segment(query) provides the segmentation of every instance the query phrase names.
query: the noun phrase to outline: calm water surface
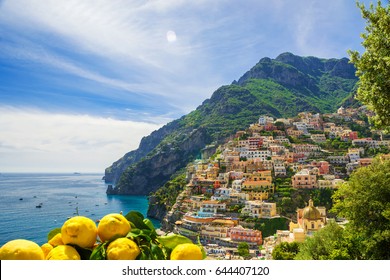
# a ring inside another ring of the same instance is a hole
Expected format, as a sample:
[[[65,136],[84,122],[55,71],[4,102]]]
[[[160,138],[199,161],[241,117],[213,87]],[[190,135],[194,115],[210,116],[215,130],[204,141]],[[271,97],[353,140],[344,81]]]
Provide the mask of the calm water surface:
[[[147,198],[143,196],[110,196],[105,193],[107,186],[102,179],[102,174],[2,174],[0,176],[0,247],[9,240],[21,238],[31,240],[41,245],[47,241],[47,234],[50,230],[61,226],[67,219],[78,214],[97,220],[110,213],[118,213],[122,210],[124,214],[132,210],[140,211],[146,218],[147,206]],[[159,221],[153,220],[155,226],[159,227]]]

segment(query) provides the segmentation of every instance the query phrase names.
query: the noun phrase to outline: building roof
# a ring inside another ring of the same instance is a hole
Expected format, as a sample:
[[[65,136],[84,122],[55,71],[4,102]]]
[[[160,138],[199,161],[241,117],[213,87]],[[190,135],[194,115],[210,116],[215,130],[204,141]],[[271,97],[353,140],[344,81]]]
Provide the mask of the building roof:
[[[204,200],[206,201],[202,201],[203,206],[205,204],[220,204],[220,202],[215,200]]]
[[[212,224],[222,224],[230,226],[233,226],[234,224],[235,223],[231,220],[217,219],[216,218],[213,222],[212,220]]]
[[[303,209],[303,219],[314,220],[322,219],[321,218],[321,214],[319,210],[315,207],[314,207],[312,198],[309,201],[309,205]]]

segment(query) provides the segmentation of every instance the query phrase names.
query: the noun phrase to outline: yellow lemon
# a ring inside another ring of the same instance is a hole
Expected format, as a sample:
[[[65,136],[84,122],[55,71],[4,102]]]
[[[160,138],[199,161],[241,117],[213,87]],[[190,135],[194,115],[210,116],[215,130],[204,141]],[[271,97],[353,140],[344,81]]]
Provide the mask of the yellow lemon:
[[[134,260],[140,254],[140,250],[137,244],[133,241],[125,237],[121,237],[123,238],[118,238],[109,244],[109,245],[106,252],[107,254],[107,259],[110,260]]]
[[[50,243],[46,243],[42,245],[41,248],[44,254],[45,259],[46,257],[53,248],[53,247]]]
[[[109,240],[116,236],[119,237],[123,237],[127,235],[131,228],[129,222],[123,215],[115,213],[111,213],[103,217],[100,221],[98,225],[98,235],[101,241],[104,242]]]
[[[47,242],[50,244],[54,247],[60,245],[64,245],[62,238],[62,234],[60,233],[58,233]]]
[[[94,221],[86,217],[82,216],[75,216],[66,221],[61,228],[62,240],[64,244],[72,244],[77,245],[83,248],[90,248],[95,244],[97,236],[97,229],[96,225]]]
[[[186,243],[184,244],[180,244],[178,245],[172,250],[170,258],[172,260],[202,260],[203,256],[202,257],[202,252],[199,246],[190,243]]]
[[[0,249],[0,260],[44,260],[44,253],[39,245],[34,242],[28,240],[22,239],[17,239],[10,241],[3,245]]]
[[[48,255],[46,256],[46,260],[79,260],[81,259],[79,254],[76,249],[71,246],[67,245],[58,245],[50,251]]]

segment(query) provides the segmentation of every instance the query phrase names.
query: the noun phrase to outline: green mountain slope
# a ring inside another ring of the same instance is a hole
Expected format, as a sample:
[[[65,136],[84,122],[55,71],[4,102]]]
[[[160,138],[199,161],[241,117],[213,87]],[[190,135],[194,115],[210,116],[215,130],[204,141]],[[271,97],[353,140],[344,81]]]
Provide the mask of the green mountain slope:
[[[333,112],[346,101],[350,101],[356,86],[357,79],[354,74],[355,70],[346,58],[340,59],[322,59],[314,57],[302,57],[287,53],[279,55],[276,59],[263,58],[250,70],[243,75],[238,81],[234,81],[231,85],[223,86],[218,89],[195,110],[179,119],[171,122],[148,136],[143,138],[138,149],[130,152],[107,168],[105,172],[105,179],[107,183],[111,183],[115,186],[106,190],[110,194],[148,194],[163,185],[170,177],[174,173],[185,166],[190,161],[199,156],[201,150],[208,144],[223,142],[227,137],[257,121],[259,115],[266,114],[276,117],[291,117],[302,111]]]

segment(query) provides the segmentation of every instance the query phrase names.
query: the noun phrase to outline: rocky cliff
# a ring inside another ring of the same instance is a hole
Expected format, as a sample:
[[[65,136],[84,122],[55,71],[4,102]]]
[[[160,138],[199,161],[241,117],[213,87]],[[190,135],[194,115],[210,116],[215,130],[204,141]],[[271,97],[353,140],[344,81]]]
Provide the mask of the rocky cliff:
[[[163,220],[167,213],[167,209],[165,205],[166,204],[160,204],[158,200],[157,200],[155,196],[150,196],[148,201],[149,207],[148,206],[147,216],[150,217],[154,218],[161,221]]]
[[[185,130],[177,137],[181,140],[173,139],[171,142],[159,143],[153,151],[133,165],[124,170],[118,182],[113,189],[107,191],[110,194],[128,194],[141,195],[148,194],[161,186],[169,179],[172,174],[187,164],[190,159],[194,159],[202,148],[208,143],[210,143],[211,139],[206,128],[200,127],[196,129]]]
[[[276,117],[287,117],[294,116],[301,111],[328,112],[333,112],[347,100],[351,100],[357,80],[353,65],[349,64],[347,59],[323,59],[312,57],[300,57],[287,52],[274,59],[266,58],[262,59],[239,79],[230,85],[220,87],[212,94],[211,98],[206,100],[195,110],[185,116],[166,125],[148,136],[143,138],[138,149],[127,154],[107,168],[105,172],[105,181],[115,186],[106,192],[112,194],[138,194],[146,195],[162,186],[170,177],[173,173],[186,166],[188,162],[199,156],[202,148],[211,143],[220,143],[236,131],[244,129],[250,124],[256,121],[259,115],[266,114]]]
[[[142,138],[139,147],[135,150],[125,154],[124,156],[112,164],[110,167],[106,168],[104,178],[106,183],[111,183],[116,184],[123,172],[127,168],[131,165],[139,161],[153,150],[165,137],[179,128],[179,120],[176,120],[151,133],[149,136]]]

